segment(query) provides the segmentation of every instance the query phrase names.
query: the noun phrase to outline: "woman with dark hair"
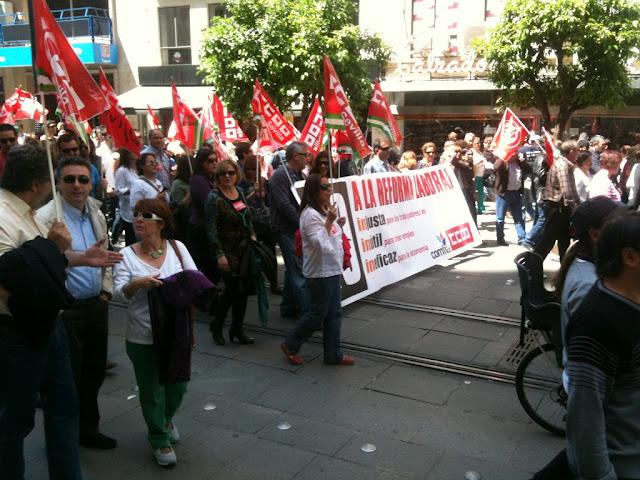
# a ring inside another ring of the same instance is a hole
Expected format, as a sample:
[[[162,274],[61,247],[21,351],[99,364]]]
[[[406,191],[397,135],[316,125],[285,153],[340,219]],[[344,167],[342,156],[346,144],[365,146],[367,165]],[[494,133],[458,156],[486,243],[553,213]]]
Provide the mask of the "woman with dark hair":
[[[158,198],[168,202],[169,200],[168,194],[159,179],[157,178],[158,166],[157,160],[154,154],[149,152],[142,152],[140,157],[136,162],[136,166],[139,176],[131,189],[130,199],[131,205],[135,205],[139,201],[143,199],[153,199]]]
[[[189,184],[191,173],[190,158],[186,155],[181,155],[176,158],[177,168],[175,177],[171,186],[170,195],[171,206],[174,216],[174,228],[175,238],[185,242],[186,240],[189,210],[188,210],[191,203],[191,197]]]
[[[330,163],[328,152],[324,150],[319,152],[315,158],[313,159],[309,173],[311,174],[315,173],[326,177],[330,177],[330,171],[329,164]],[[334,177],[336,176],[336,172],[334,172]]]
[[[143,416],[148,427],[148,437],[157,463],[161,466],[176,465],[177,459],[171,445],[181,438],[172,420],[186,391],[187,382],[161,383],[159,377],[159,357],[153,341],[149,295],[149,290],[162,286],[164,279],[182,271],[198,269],[183,243],[167,239],[172,226],[172,214],[167,202],[156,198],[139,200],[134,208],[135,230],[140,241],[122,249],[123,261],[114,267],[114,297],[127,302],[126,350],[134,369]]]
[[[136,241],[136,238],[133,225],[132,208],[130,201],[132,188],[138,177],[136,170],[136,158],[132,152],[124,148],[118,149],[119,157],[119,162],[115,174],[115,187],[118,197],[119,208],[117,217],[112,227],[111,239],[114,244],[118,243],[121,234],[124,229],[125,235],[125,246],[130,245]]]
[[[454,173],[460,184],[461,188],[474,222],[477,226],[477,213],[475,200],[476,200],[477,195],[475,187],[475,182],[473,170],[473,165],[474,151],[470,148],[463,148],[460,155],[454,155],[450,163],[454,168]]]
[[[214,342],[218,345],[225,345],[222,330],[227,312],[231,307],[232,317],[229,333],[230,343],[236,339],[242,344],[253,344],[254,340],[244,333],[243,326],[249,287],[241,278],[241,261],[249,246],[249,240],[255,237],[251,217],[251,212],[243,193],[237,187],[240,174],[238,165],[230,160],[223,160],[217,164],[215,181],[217,186],[208,196],[205,213],[205,223],[210,249],[217,261],[218,270],[224,282],[224,290],[218,301],[217,307],[210,328]]]
[[[323,334],[324,363],[332,365],[354,365],[354,358],[342,354],[340,347],[341,309],[341,288],[344,252],[342,240],[342,228],[345,222],[345,218],[338,218],[337,207],[331,204],[332,186],[328,178],[319,174],[311,174],[306,181],[301,202],[300,229],[302,242],[304,286],[310,306],[302,315],[281,346],[282,350],[291,364],[302,365],[304,360],[298,353],[303,345],[314,332],[322,326]]]
[[[205,207],[209,194],[215,187],[215,175],[218,158],[215,152],[208,146],[197,151],[193,163],[193,173],[189,182],[191,201],[187,229],[187,243],[197,265],[200,271],[204,273],[212,282],[217,283],[219,276],[214,260],[210,253],[205,226]]]
[[[574,170],[574,178],[577,192],[581,202],[585,202],[589,196],[589,192],[592,176],[590,172],[590,169],[592,165],[592,155],[590,151],[583,151],[578,154],[576,158],[576,167]]]

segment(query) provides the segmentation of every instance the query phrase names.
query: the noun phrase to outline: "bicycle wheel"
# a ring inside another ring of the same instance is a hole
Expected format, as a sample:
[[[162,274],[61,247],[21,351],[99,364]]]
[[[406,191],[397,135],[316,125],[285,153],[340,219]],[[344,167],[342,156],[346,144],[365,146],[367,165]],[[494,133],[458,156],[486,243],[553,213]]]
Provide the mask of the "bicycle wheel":
[[[554,348],[552,344],[545,344],[541,348],[537,347],[527,353],[520,363],[516,373],[516,389],[519,401],[528,415],[539,425],[545,429],[559,436],[565,436],[565,422],[567,395],[564,389],[562,379],[562,369],[557,366]]]

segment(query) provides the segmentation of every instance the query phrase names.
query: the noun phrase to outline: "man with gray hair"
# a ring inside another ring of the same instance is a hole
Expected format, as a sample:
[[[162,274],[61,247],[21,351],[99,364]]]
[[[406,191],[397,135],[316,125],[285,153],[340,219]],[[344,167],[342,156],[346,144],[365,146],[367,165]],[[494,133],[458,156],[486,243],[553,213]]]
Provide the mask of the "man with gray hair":
[[[299,208],[298,203],[292,192],[292,188],[295,182],[305,179],[302,171],[311,155],[306,144],[296,141],[287,146],[285,154],[285,162],[274,173],[270,181],[270,210],[272,227],[278,235],[278,240],[285,264],[285,272],[283,298],[280,306],[281,316],[295,318],[304,311],[306,305],[303,287],[302,263],[295,253],[294,239],[295,233],[299,226]]]
[[[602,135],[596,135],[591,138],[590,143],[590,149],[592,156],[592,163],[591,170],[593,174],[597,173],[600,169],[600,158],[601,154],[607,147],[607,141]]]
[[[151,153],[155,156],[156,160],[161,167],[157,173],[157,177],[167,191],[170,191],[173,173],[173,167],[176,165],[175,160],[168,155],[165,150],[165,136],[161,129],[154,129],[149,131],[148,136],[148,145],[143,148],[140,154]]]

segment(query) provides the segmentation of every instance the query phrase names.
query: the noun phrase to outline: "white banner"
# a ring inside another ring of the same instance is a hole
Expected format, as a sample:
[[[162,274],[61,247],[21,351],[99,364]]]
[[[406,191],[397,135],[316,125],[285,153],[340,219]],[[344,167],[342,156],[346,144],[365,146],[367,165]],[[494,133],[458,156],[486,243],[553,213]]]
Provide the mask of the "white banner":
[[[334,181],[334,200],[338,205],[339,215],[347,217],[344,231],[351,243],[352,252],[352,268],[343,273],[342,305],[344,306],[369,295],[388,285],[413,275],[462,253],[481,243],[481,238],[472,218],[458,182],[451,168],[446,166],[436,166],[426,169],[416,170],[409,173],[388,173],[341,178]],[[301,195],[304,182],[298,182],[295,186]]]

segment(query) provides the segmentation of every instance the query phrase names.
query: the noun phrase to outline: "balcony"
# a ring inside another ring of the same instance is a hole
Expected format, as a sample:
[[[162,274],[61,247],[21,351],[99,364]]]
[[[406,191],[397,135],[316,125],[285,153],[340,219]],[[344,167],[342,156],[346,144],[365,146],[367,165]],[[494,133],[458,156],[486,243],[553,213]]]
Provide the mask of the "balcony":
[[[117,65],[117,48],[113,41],[112,26],[107,10],[94,8],[73,8],[75,9],[53,10],[52,13],[82,62],[89,65]],[[0,67],[28,67],[32,66],[30,31],[27,13],[18,12],[12,14],[0,15]]]

